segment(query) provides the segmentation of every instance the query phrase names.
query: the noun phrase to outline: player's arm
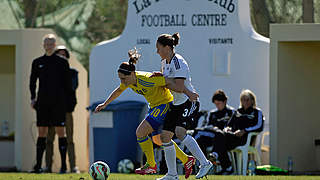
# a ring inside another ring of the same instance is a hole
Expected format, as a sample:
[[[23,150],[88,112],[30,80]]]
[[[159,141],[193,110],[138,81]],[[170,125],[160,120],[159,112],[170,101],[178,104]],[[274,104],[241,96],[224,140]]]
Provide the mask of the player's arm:
[[[198,99],[199,95],[195,92],[191,91],[187,88],[185,87],[184,82],[185,79],[181,78],[176,78],[174,79],[170,78],[165,78],[166,82],[166,86],[167,88],[176,92],[183,93],[187,95],[191,101],[196,101]]]
[[[34,60],[32,63],[32,67],[30,76],[29,87],[31,95],[31,107],[34,108],[36,101],[36,83],[37,79],[39,76],[39,74],[37,69],[36,67],[37,65]]]
[[[195,92],[193,92],[186,88],[184,84],[184,78],[175,78],[177,79],[169,78],[164,78],[162,74],[161,72],[153,72],[153,74],[149,77],[156,82],[160,82],[155,84],[158,84],[156,85],[165,86],[169,89],[177,92],[186,94],[192,102],[198,100],[199,95]],[[163,80],[164,79],[164,82]]]
[[[187,91],[184,85],[184,79],[179,79],[167,78],[162,75],[162,73],[156,72],[152,72],[154,73],[150,76],[150,80],[156,84],[158,86],[165,86],[167,88],[176,92],[182,93],[187,92]],[[177,84],[177,80],[176,82],[177,79],[179,84]]]
[[[171,90],[179,93],[184,93],[185,89],[184,83],[184,79],[180,78],[176,79],[170,78],[165,78],[166,82],[166,87]]]
[[[199,94],[195,92],[191,91],[184,86],[184,88],[183,93],[187,95],[189,97],[190,101],[197,101],[199,97]]]
[[[96,113],[101,111],[103,109],[114,100],[122,94],[122,93],[125,89],[120,87],[119,85],[109,96],[105,101],[97,106],[94,112]]]

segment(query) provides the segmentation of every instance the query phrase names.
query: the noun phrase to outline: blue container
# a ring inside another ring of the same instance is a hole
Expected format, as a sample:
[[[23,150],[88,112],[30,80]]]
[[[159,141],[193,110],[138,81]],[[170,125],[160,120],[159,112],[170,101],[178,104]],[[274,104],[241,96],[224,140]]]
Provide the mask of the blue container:
[[[138,146],[135,133],[138,126],[141,121],[145,116],[143,113],[143,109],[146,104],[145,102],[135,101],[126,101],[116,102],[114,101],[106,107],[103,111],[111,111],[113,114],[113,128],[93,128],[94,161],[102,160],[108,164],[110,168],[111,172],[117,172],[117,165],[120,160],[125,159],[129,159],[133,161],[137,160],[137,150]],[[87,108],[91,110],[92,112],[99,103],[95,103]]]

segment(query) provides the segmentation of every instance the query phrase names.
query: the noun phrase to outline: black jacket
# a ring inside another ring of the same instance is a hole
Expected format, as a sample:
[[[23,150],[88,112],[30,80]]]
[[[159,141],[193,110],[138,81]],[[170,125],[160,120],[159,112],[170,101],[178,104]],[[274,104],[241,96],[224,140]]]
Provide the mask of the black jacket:
[[[225,126],[228,122],[232,116],[232,115],[235,111],[235,109],[234,108],[227,105],[223,110],[219,111],[216,109],[210,112],[208,116],[208,121],[206,125],[207,126],[211,126],[209,125],[216,126],[220,129],[223,130]]]
[[[31,99],[36,99],[36,106],[57,106],[61,107],[66,110],[66,105],[68,102],[68,96],[72,93],[70,70],[68,61],[54,54],[50,56],[44,55],[40,57],[33,60],[30,78],[30,82],[29,86],[31,94]],[[38,92],[36,98],[36,84],[38,78],[39,82]]]
[[[228,123],[227,126],[231,127],[233,132],[234,132],[237,130],[244,130],[247,132],[260,132],[263,130],[264,122],[265,119],[262,112],[259,108],[255,108],[251,107],[246,110],[242,109],[244,108],[239,108]]]

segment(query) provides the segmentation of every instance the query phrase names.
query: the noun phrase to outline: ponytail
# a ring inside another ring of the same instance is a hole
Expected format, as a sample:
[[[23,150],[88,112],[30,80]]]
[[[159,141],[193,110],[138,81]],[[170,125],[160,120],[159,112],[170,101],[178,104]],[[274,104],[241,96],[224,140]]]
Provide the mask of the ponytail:
[[[174,33],[172,36],[173,42],[173,46],[177,46],[179,43],[180,36],[179,33]]]
[[[137,62],[141,56],[141,54],[139,54],[137,48],[136,50],[136,46],[135,48],[128,51],[129,60],[129,64],[133,64],[133,65],[137,63]]]
[[[157,42],[163,45],[164,46],[168,46],[172,48],[172,49],[179,44],[180,34],[178,33],[174,33],[173,35],[165,34],[160,35],[157,40]]]
[[[119,72],[125,75],[130,75],[132,71],[133,73],[135,70],[135,65],[141,56],[141,54],[139,54],[137,49],[135,48],[128,51],[128,53],[129,58],[128,62],[123,62],[119,67],[118,72]]]

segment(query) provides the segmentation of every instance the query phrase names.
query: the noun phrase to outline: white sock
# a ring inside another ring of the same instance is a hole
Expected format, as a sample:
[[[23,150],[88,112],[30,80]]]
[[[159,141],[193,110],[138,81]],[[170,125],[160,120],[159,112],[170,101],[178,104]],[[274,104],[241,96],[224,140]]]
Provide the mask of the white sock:
[[[208,163],[208,161],[204,154],[195,140],[192,136],[188,135],[186,135],[182,142],[195,157],[198,161],[199,160],[201,165],[204,165]]]
[[[172,142],[168,142],[170,143],[161,143],[163,144],[163,148],[164,148],[166,164],[168,169],[168,174],[173,175],[177,175],[176,162],[176,153],[175,148]]]

